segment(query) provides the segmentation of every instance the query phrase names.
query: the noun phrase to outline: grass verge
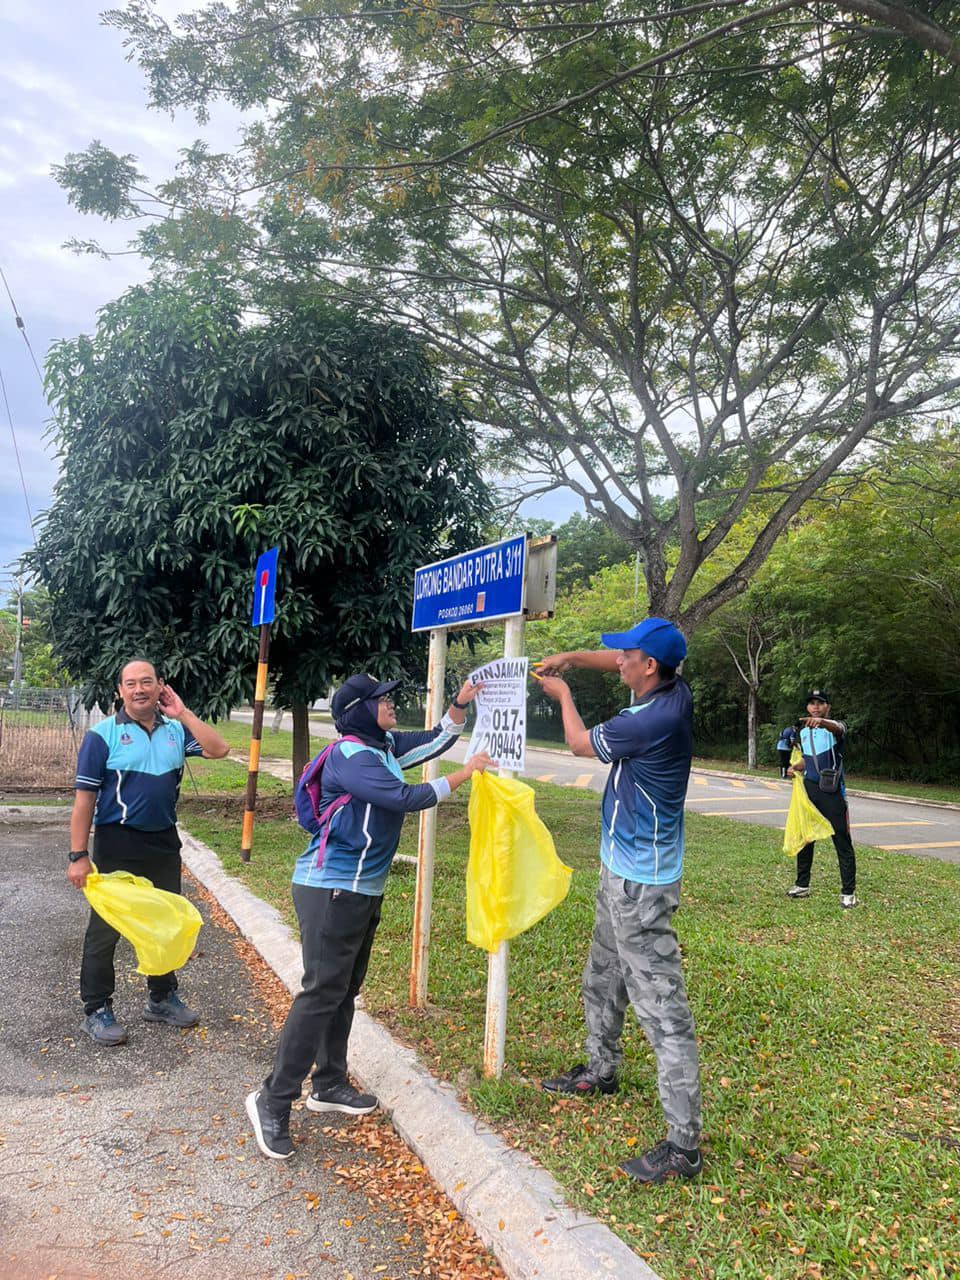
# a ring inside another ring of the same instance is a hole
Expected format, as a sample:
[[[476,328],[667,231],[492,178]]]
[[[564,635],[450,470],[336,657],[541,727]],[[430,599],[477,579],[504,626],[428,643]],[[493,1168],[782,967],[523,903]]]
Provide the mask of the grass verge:
[[[956,867],[859,848],[861,909],[841,914],[834,854],[827,844],[818,851],[814,897],[797,903],[783,897],[793,868],[778,852],[780,833],[690,814],[683,905],[678,922],[702,1051],[706,1167],[698,1183],[638,1191],[616,1172],[618,1161],[663,1136],[652,1057],[630,1013],[626,1024],[623,1090],[596,1103],[558,1100],[539,1091],[538,1079],[579,1059],[583,1034],[578,977],[589,941],[596,874],[597,798],[583,792],[538,783],[538,810],[555,836],[560,856],[576,870],[569,897],[544,923],[512,943],[506,1073],[500,1081],[484,1081],[480,1071],[487,958],[464,939],[463,880],[469,836],[463,792],[440,808],[429,1009],[421,1014],[405,1006],[415,877],[410,867],[394,868],[365,993],[368,1010],[417,1048],[434,1073],[456,1082],[474,1109],[551,1170],[571,1202],[589,1210],[620,1234],[667,1280],[859,1280],[867,1276],[928,1280],[960,1274],[960,1078],[960,950]],[[288,818],[259,819],[253,862],[239,862],[229,802],[185,801],[184,824],[221,854],[225,866],[292,920],[288,877],[303,836]],[[409,821],[400,850],[415,852],[416,823]]]

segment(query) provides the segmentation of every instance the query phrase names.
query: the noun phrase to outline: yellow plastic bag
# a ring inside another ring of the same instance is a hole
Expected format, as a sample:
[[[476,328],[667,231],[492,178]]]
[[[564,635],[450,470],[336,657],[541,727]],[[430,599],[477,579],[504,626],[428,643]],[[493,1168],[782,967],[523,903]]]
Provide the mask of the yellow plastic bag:
[[[493,953],[501,941],[514,937],[539,921],[565,898],[573,871],[558,859],[552,837],[535,811],[533,788],[517,780],[502,778],[490,773],[474,773],[468,809],[471,832],[470,850],[466,878],[466,914],[468,942]]]
[[[815,807],[808,796],[802,775],[794,773],[791,796],[784,833],[783,850],[787,856],[795,857],[807,843],[832,836],[835,832],[832,824]],[[791,766],[802,761],[802,754],[794,747],[791,757]]]
[[[83,889],[91,908],[132,944],[138,959],[137,972],[147,976],[163,975],[181,967],[192,952],[203,919],[193,904],[180,895],[156,888],[149,879],[121,870],[101,875],[94,866]]]

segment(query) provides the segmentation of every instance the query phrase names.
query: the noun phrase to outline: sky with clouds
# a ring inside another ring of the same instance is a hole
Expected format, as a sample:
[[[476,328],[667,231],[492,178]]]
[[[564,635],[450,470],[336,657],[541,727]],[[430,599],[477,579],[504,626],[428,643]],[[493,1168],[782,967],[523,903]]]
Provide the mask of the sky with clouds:
[[[101,25],[97,0],[0,0],[0,257],[3,271],[41,369],[49,343],[94,329],[98,308],[147,275],[145,264],[132,255],[108,260],[74,254],[62,246],[70,236],[99,239],[108,248],[123,249],[128,228],[75,212],[51,176],[51,166],[62,162],[68,152],[82,150],[95,138],[116,151],[135,154],[146,175],[158,178],[170,172],[179,150],[202,133],[190,114],[176,119],[148,110],[140,68],[126,61],[121,32]],[[11,563],[33,543],[26,503],[35,517],[49,505],[57,468],[51,441],[43,439],[50,414],[39,379],[6,292],[0,286],[0,370],[7,395],[27,491],[24,498],[5,404],[0,404],[0,584],[9,585]],[[218,143],[235,137],[236,123],[220,119],[213,126]],[[188,7],[181,2],[162,7],[169,15]]]
[[[224,110],[202,129],[188,112],[175,118],[149,110],[140,68],[126,61],[122,32],[101,24],[102,0],[0,0],[0,263],[40,367],[51,342],[94,330],[98,308],[147,275],[145,263],[130,255],[109,259],[77,255],[62,246],[71,237],[95,239],[111,250],[123,250],[130,226],[106,223],[73,210],[51,176],[51,167],[96,139],[118,153],[133,153],[149,182],[170,174],[180,149],[203,135],[225,150],[236,137],[239,119]],[[27,490],[24,498],[5,404],[0,406],[0,591],[10,586],[12,563],[33,543],[27,505],[35,518],[49,506],[57,471],[52,442],[44,437],[50,414],[36,370],[5,291],[0,286],[0,366]],[[160,0],[156,7],[169,19],[191,6],[188,0]],[[555,511],[541,507],[536,513],[562,519],[573,507],[566,501]]]

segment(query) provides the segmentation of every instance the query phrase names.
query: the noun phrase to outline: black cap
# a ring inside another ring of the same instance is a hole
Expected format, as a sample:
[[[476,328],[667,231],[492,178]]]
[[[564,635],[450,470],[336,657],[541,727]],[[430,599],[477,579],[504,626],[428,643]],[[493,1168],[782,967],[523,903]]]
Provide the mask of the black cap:
[[[828,704],[832,703],[828,693],[822,689],[816,688],[811,690],[806,694],[804,704],[805,706],[812,701],[821,701]]]
[[[396,689],[401,682],[398,680],[378,682],[368,675],[361,673],[352,675],[335,693],[331,701],[331,708],[334,718],[338,719],[346,714],[350,709],[367,700],[380,698]]]

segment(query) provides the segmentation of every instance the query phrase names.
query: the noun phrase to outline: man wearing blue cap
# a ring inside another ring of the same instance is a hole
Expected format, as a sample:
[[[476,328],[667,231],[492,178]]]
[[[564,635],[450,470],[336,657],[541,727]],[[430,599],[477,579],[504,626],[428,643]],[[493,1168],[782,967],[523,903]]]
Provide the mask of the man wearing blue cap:
[[[590,954],[583,975],[587,1062],[541,1084],[546,1091],[586,1096],[616,1093],[622,1052],[620,1041],[626,1006],[630,1002],[656,1056],[659,1094],[668,1126],[667,1138],[645,1154],[620,1164],[620,1168],[639,1183],[657,1183],[696,1176],[702,1170],[699,1065],[694,1023],[685,992],[679,947],[671,921],[679,902],[683,849],[683,810],[692,757],[692,699],[689,687],[675,671],[687,653],[685,638],[672,622],[651,616],[624,633],[602,634],[603,650],[554,654],[538,663],[543,691],[560,704],[566,741],[575,756],[594,757],[612,765],[601,804],[601,871]],[[574,667],[617,673],[635,695],[634,705],[587,731],[566,682],[555,673]]]

